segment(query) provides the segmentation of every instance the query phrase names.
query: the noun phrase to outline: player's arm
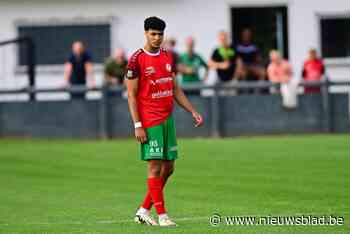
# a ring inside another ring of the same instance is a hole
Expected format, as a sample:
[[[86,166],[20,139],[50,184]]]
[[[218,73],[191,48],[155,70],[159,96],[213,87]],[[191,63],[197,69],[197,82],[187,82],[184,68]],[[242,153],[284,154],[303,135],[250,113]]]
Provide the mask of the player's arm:
[[[131,79],[126,79],[126,83],[128,96],[128,103],[129,109],[133,122],[135,126],[135,136],[138,141],[142,143],[146,143],[147,139],[146,133],[144,129],[140,124],[141,123],[140,118],[138,111],[137,104],[138,84],[138,78],[135,78]]]
[[[197,127],[203,124],[203,119],[202,117],[196,110],[185,95],[181,88],[178,84],[176,80],[175,75],[173,79],[174,85],[174,97],[177,103],[184,109],[192,114],[192,116],[196,123],[195,124],[196,128]]]

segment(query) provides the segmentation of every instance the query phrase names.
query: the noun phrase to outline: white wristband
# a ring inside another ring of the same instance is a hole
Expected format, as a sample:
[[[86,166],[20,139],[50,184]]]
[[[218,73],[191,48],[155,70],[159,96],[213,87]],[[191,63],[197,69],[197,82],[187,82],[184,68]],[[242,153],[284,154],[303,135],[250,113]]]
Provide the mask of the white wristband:
[[[138,122],[134,123],[135,130],[137,128],[141,128],[142,127],[142,123],[141,122]]]

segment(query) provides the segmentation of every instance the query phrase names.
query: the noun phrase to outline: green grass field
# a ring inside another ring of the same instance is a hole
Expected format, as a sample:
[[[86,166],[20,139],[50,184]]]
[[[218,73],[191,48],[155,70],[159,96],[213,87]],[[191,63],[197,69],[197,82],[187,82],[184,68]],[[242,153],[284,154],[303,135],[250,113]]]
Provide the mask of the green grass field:
[[[146,174],[145,164],[139,160],[138,145],[134,140],[87,141],[0,140],[0,233],[112,233],[134,234],[139,233],[187,233],[191,234],[220,233],[350,233],[350,135],[306,135],[300,136],[260,137],[228,139],[183,139],[179,141],[180,155],[175,173],[166,188],[166,200],[169,213],[178,223],[179,227],[167,229],[137,225],[132,221],[135,210],[143,198],[146,188],[145,182]],[[221,225],[217,227],[210,226],[208,219],[213,213],[241,216],[251,215],[262,216],[332,215],[344,217],[345,224],[340,226],[291,226],[286,225],[244,226],[231,226]]]

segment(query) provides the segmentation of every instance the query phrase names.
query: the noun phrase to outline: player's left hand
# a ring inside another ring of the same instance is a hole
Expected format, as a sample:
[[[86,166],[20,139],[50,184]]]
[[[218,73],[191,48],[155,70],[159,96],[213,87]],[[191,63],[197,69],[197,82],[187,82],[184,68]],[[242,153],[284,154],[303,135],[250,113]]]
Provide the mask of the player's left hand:
[[[193,111],[192,116],[195,121],[195,127],[198,127],[202,125],[203,123],[203,118],[198,112],[194,112]]]

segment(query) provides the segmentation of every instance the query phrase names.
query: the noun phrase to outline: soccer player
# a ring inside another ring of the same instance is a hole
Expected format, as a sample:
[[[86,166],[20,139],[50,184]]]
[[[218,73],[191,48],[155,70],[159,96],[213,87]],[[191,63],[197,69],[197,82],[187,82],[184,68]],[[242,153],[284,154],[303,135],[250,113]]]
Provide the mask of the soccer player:
[[[141,159],[148,162],[148,175],[147,184],[148,190],[141,206],[137,211],[135,218],[135,222],[151,225],[170,226],[177,226],[168,216],[165,207],[163,189],[168,179],[174,170],[174,162],[178,155],[174,121],[172,115],[174,100],[183,108],[192,114],[196,127],[200,126],[203,122],[202,117],[194,108],[184,94],[175,79],[173,63],[171,54],[166,50],[161,47],[163,40],[166,25],[164,21],[156,17],[150,17],[144,20],[144,26],[146,41],[144,48],[137,50],[130,59],[127,67],[126,82],[128,94],[128,102],[131,115],[135,129],[135,137],[141,144]],[[150,210],[153,205],[158,215],[158,224],[150,215]]]

